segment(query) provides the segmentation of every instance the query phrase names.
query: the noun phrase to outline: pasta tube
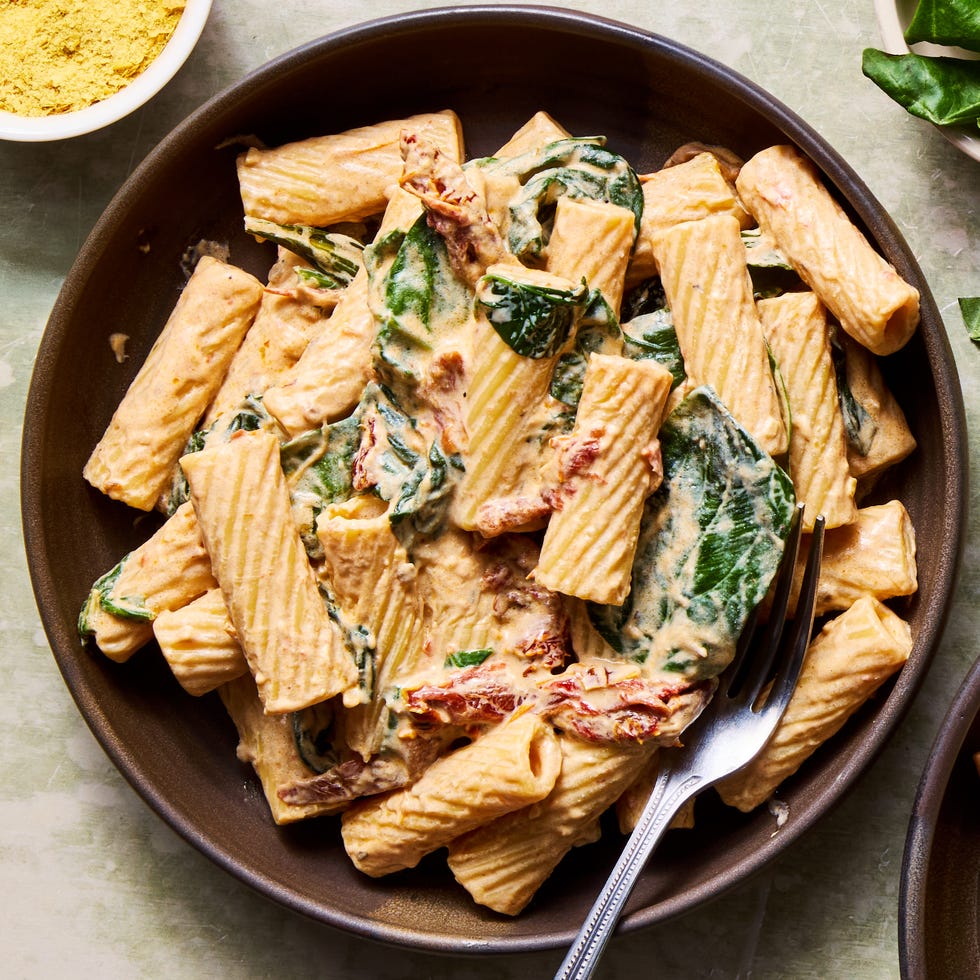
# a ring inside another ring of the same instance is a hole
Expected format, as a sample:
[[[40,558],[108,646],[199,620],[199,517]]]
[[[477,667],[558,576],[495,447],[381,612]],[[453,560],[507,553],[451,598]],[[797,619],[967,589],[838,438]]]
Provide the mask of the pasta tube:
[[[192,504],[188,502],[180,506],[154,535],[128,555],[109,573],[94,584],[79,619],[79,632],[86,637],[90,637],[104,654],[116,662],[123,662],[152,639],[154,618],[163,612],[180,608],[217,585]]]
[[[473,346],[475,360],[466,395],[465,425],[469,438],[464,472],[453,501],[451,517],[458,526],[491,537],[508,530],[523,530],[547,515],[549,508],[542,498],[543,473],[549,457],[547,444],[532,434],[534,423],[547,396],[557,356],[525,357],[506,343],[483,315],[476,319],[476,334]],[[574,288],[568,280],[550,273],[524,269],[518,274],[508,265],[488,269],[488,276],[503,268],[503,274],[538,287],[574,296]]]
[[[324,574],[347,624],[367,631],[363,691],[348,691],[349,708],[344,727],[348,745],[366,760],[379,749],[387,727],[386,693],[405,672],[410,672],[422,653],[422,611],[414,567],[392,531],[384,505],[374,497],[357,497],[321,511],[315,529],[324,550]]]
[[[817,592],[816,614],[845,609],[860,597],[869,595],[882,600],[913,594],[917,588],[916,547],[914,528],[906,508],[898,499],[884,504],[860,508],[853,524],[834,529],[826,533]],[[802,566],[798,565],[793,578],[796,591],[802,579]]]
[[[584,277],[591,288],[600,290],[609,305],[618,316],[623,293],[627,265],[635,236],[635,221],[633,213],[625,208],[597,201],[562,196],[557,202],[553,230],[547,249],[547,270],[574,282]]]
[[[498,149],[494,156],[500,158],[514,157],[540,148],[554,141],[571,137],[571,134],[546,112],[538,111],[520,128],[516,131],[506,143]]]
[[[400,138],[403,131],[410,131],[438,146],[441,152],[460,162],[463,154],[461,127],[457,116],[449,110],[383,122],[331,135],[316,137],[270,149],[252,148],[238,158],[238,179],[245,214],[286,225],[298,224],[322,227],[346,221],[355,221],[384,211],[388,187],[398,180],[402,172]]]
[[[534,579],[547,588],[603,604],[621,605],[629,593],[632,567],[644,502],[653,487],[654,472],[651,467],[658,460],[656,434],[673,378],[669,371],[652,360],[636,361],[616,356],[592,354],[589,360],[574,429],[558,452],[561,480],[556,507],[546,531]]]
[[[718,214],[729,214],[735,217],[743,228],[751,225],[751,219],[739,201],[731,184],[725,179],[717,158],[712,153],[703,152],[686,161],[640,177],[644,203],[641,223],[628,273],[628,279],[632,284],[657,273],[658,267],[653,247],[654,239],[673,225]]]
[[[745,162],[735,183],[742,200],[764,231],[772,236],[800,276],[841,323],[845,331],[877,355],[888,355],[905,345],[919,321],[919,296],[917,290],[903,280],[891,265],[877,253],[820,181],[812,164],[793,148],[785,145],[769,147]]]
[[[247,673],[219,688],[219,695],[238,732],[239,740],[237,755],[240,761],[251,765],[258,777],[275,823],[281,825],[338,811],[345,804],[332,802],[294,804],[283,801],[277,793],[280,789],[316,775],[298,754],[295,717],[287,714],[270,715],[264,711],[253,680]]]
[[[845,355],[845,373],[847,385],[860,414],[858,438],[848,442],[848,460],[852,475],[859,480],[859,492],[882,471],[906,458],[916,448],[916,440],[911,432],[903,412],[886,384],[873,354],[846,334],[841,339]]]
[[[265,290],[254,321],[230,364],[226,375],[200,424],[200,428],[207,428],[223,413],[236,410],[248,395],[262,395],[271,385],[278,383],[300,358],[313,337],[326,326],[325,312],[300,294],[295,269],[302,262],[290,253],[281,250],[279,259],[270,271],[269,288]]]
[[[718,784],[718,790],[725,803],[748,812],[767,799],[780,783],[793,774],[816,749],[839,730],[845,722],[874,692],[882,683],[906,662],[912,646],[910,626],[876,599],[866,596],[856,601],[850,608],[827,624],[810,645],[798,684],[773,737],[758,757],[744,769]]]
[[[727,408],[765,450],[775,457],[787,450],[787,433],[770,365],[760,318],[756,307],[738,220],[730,215],[722,214],[673,226],[655,238],[653,246],[688,376],[696,384],[711,384]]]
[[[179,609],[160,613],[153,622],[153,634],[174,675],[185,691],[194,696],[203,695],[249,671],[229,617],[227,607],[220,589],[216,587]]]
[[[181,464],[189,483],[191,498],[215,572],[265,710],[271,713],[294,711],[336,695],[356,682],[356,670],[335,624],[330,619],[291,513],[289,495],[280,464],[278,439],[263,430],[236,433],[229,442],[182,457]]]
[[[141,510],[152,510],[169,484],[175,464],[216,390],[254,317],[263,294],[262,285],[250,274],[205,255],[198,263],[172,313],[83,470],[84,479],[109,496]]]
[[[378,326],[369,302],[369,279],[367,269],[362,267],[348,286],[329,320],[307,347],[293,368],[276,384],[266,390],[263,399],[264,406],[291,436],[343,417],[353,409],[372,374],[372,347]],[[394,229],[411,227],[423,208],[416,197],[395,187],[378,234],[379,238]]]
[[[599,838],[598,818],[636,777],[653,749],[584,742],[570,736],[560,735],[561,770],[551,793],[542,802],[521,809],[449,842],[449,866],[457,880],[477,902],[505,915],[519,914],[561,860],[574,847]]]
[[[342,832],[347,851],[358,870],[375,877],[415,866],[422,857],[467,832],[502,815],[545,799],[554,785],[562,765],[562,756],[557,737],[549,725],[536,715],[526,711],[486,732],[468,745],[436,760],[412,786],[379,799],[356,804],[343,817]]]
[[[806,504],[803,520],[804,529],[811,530],[816,516],[823,513],[828,529],[850,523],[856,518],[855,481],[849,470],[843,418],[841,414],[825,311],[822,304],[812,292],[797,292],[763,300],[758,305],[766,337],[785,384],[792,422],[792,436],[789,448],[789,470],[798,498]]]

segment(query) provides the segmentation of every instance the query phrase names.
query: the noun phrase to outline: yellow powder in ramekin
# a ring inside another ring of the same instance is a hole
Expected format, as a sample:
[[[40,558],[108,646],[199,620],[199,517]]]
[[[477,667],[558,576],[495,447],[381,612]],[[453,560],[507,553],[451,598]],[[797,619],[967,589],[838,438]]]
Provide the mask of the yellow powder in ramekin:
[[[186,0],[4,0],[0,5],[0,109],[25,116],[45,116],[83,109],[121,90],[148,67],[170,39],[184,10]]]

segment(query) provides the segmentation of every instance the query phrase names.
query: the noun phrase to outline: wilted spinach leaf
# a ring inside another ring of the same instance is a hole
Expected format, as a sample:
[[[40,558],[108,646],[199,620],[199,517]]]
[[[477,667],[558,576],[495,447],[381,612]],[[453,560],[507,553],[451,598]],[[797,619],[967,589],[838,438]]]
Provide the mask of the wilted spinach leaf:
[[[648,500],[641,526],[630,594],[622,607],[590,605],[589,612],[595,626],[616,651],[653,669],[677,672],[691,681],[717,675],[732,659],[737,641],[751,613],[764,596],[777,569],[794,510],[795,496],[790,478],[742,429],[709,387],[694,390],[668,418],[660,431],[664,470],[664,484]]]

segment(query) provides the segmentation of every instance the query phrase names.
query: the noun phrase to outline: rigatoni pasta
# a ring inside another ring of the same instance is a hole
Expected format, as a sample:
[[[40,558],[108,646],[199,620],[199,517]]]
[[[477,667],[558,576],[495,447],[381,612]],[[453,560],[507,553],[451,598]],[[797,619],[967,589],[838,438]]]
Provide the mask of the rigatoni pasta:
[[[775,788],[798,769],[809,755],[841,728],[849,716],[862,705],[883,682],[904,664],[911,650],[912,640],[909,625],[873,597],[863,597],[826,625],[809,647],[798,684],[772,739],[755,760],[738,773],[719,784],[719,792],[725,802],[744,810],[750,810],[766,800]]]
[[[198,263],[172,314],[86,464],[82,475],[94,486],[111,497],[143,511],[154,509],[170,482],[173,466],[218,387],[258,308],[263,292],[261,284],[246,272],[205,255]]]
[[[562,768],[562,755],[556,735],[548,724],[534,714],[525,713],[499,725],[468,745],[438,759],[414,785],[373,802],[362,802],[345,813],[342,832],[346,849],[357,867],[369,875],[378,876],[414,866],[424,856],[473,829],[496,818],[544,799],[551,791]]]
[[[813,165],[791,146],[775,146],[759,152],[742,166],[736,185],[742,200],[762,228],[772,235],[802,278],[836,316],[846,332],[875,354],[889,355],[905,345],[919,321],[919,294],[876,252],[818,179]]]
[[[908,656],[909,627],[884,603],[916,589],[914,529],[901,501],[857,507],[855,495],[914,448],[914,437],[869,353],[844,334],[882,298],[855,295],[835,306],[803,272],[798,244],[810,240],[790,206],[771,220],[753,202],[767,156],[748,162],[734,192],[735,157],[704,147],[684,149],[665,169],[642,177],[600,137],[576,137],[545,112],[534,114],[494,156],[463,160],[458,118],[444,111],[245,152],[238,164],[246,233],[277,248],[267,279],[203,260],[85,473],[96,486],[145,510],[165,504],[170,519],[94,584],[80,616],[79,633],[120,663],[153,639],[186,693],[222,700],[277,825],[342,813],[341,839],[358,869],[374,877],[410,868],[444,847],[452,873],[476,901],[501,914],[517,915],[568,851],[595,839],[617,799],[624,828],[642,805],[658,754],[673,751],[706,704],[776,573],[797,497],[829,519],[819,603],[825,622],[783,737],[733,802],[754,806]],[[808,168],[783,151],[804,202],[819,201]],[[126,435],[151,419],[159,433],[151,458]],[[160,394],[160,361],[180,377],[178,406]],[[114,458],[143,471],[135,478],[97,476]]]
[[[323,604],[290,509],[289,498],[279,460],[279,441],[264,431],[241,432],[227,443],[185,456],[180,463],[190,485],[191,498],[215,573],[266,712],[285,713],[315,704],[345,690],[353,683],[355,672],[340,635]],[[242,520],[243,504],[248,506],[247,520]],[[275,576],[267,573],[270,566],[276,570]]]
[[[687,373],[696,384],[711,384],[762,447],[775,456],[785,452],[789,442],[776,385],[770,367],[759,313],[753,298],[753,291],[737,218],[722,214],[674,225],[654,239],[653,247]]]

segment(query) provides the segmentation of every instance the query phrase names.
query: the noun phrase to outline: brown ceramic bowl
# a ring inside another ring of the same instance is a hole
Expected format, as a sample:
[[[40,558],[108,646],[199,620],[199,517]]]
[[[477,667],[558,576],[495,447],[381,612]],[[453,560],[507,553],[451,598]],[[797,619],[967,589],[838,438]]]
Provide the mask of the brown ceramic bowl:
[[[94,492],[79,476],[84,462],[170,310],[184,279],[179,260],[186,247],[202,238],[230,243],[232,261],[263,276],[270,253],[242,233],[231,138],[253,133],[269,144],[448,106],[463,118],[470,156],[489,153],[541,107],[579,134],[601,133],[641,171],[657,168],[678,145],[693,140],[726,145],[744,157],[775,142],[792,141],[815,161],[836,195],[894,265],[922,291],[922,326],[911,343],[883,366],[921,444],[918,452],[880,487],[880,496],[901,495],[919,529],[920,590],[900,611],[911,619],[916,642],[909,663],[886,692],[851,720],[845,732],[783,788],[791,817],[777,834],[769,814],[737,815],[710,798],[699,801],[698,825],[679,847],[667,840],[635,892],[621,928],[631,931],[690,909],[759,870],[820,818],[855,782],[892,732],[919,684],[941,631],[959,555],[965,498],[965,425],[956,374],[941,320],[911,251],[861,179],[810,127],[756,86],[718,63],[661,37],[568,10],[493,5],[430,11],[369,23],[314,42],[272,62],[206,104],[162,142],[123,186],[85,244],[63,287],[40,346],[25,420],[22,488],[25,535],[38,604],[57,661],[82,713],[109,755],[145,800],[188,841],[259,892],[314,918],[371,938],[432,950],[474,952],[545,949],[568,943],[610,868],[621,839],[615,833],[570,855],[521,917],[507,920],[476,907],[454,883],[438,856],[385,881],[365,878],[349,864],[330,819],[277,830],[252,780],[235,758],[236,736],[216,697],[194,700],[184,695],[151,649],[121,667],[79,646],[74,621],[92,581],[149,533],[126,509]],[[130,334],[129,361],[117,365],[106,340],[113,330]],[[493,52],[477,64],[473,52]]]
[[[965,680],[941,726],[922,777],[910,821],[904,857],[899,912],[900,962],[904,980],[944,980],[949,977],[980,977],[980,775],[972,757],[980,751],[980,659]]]

